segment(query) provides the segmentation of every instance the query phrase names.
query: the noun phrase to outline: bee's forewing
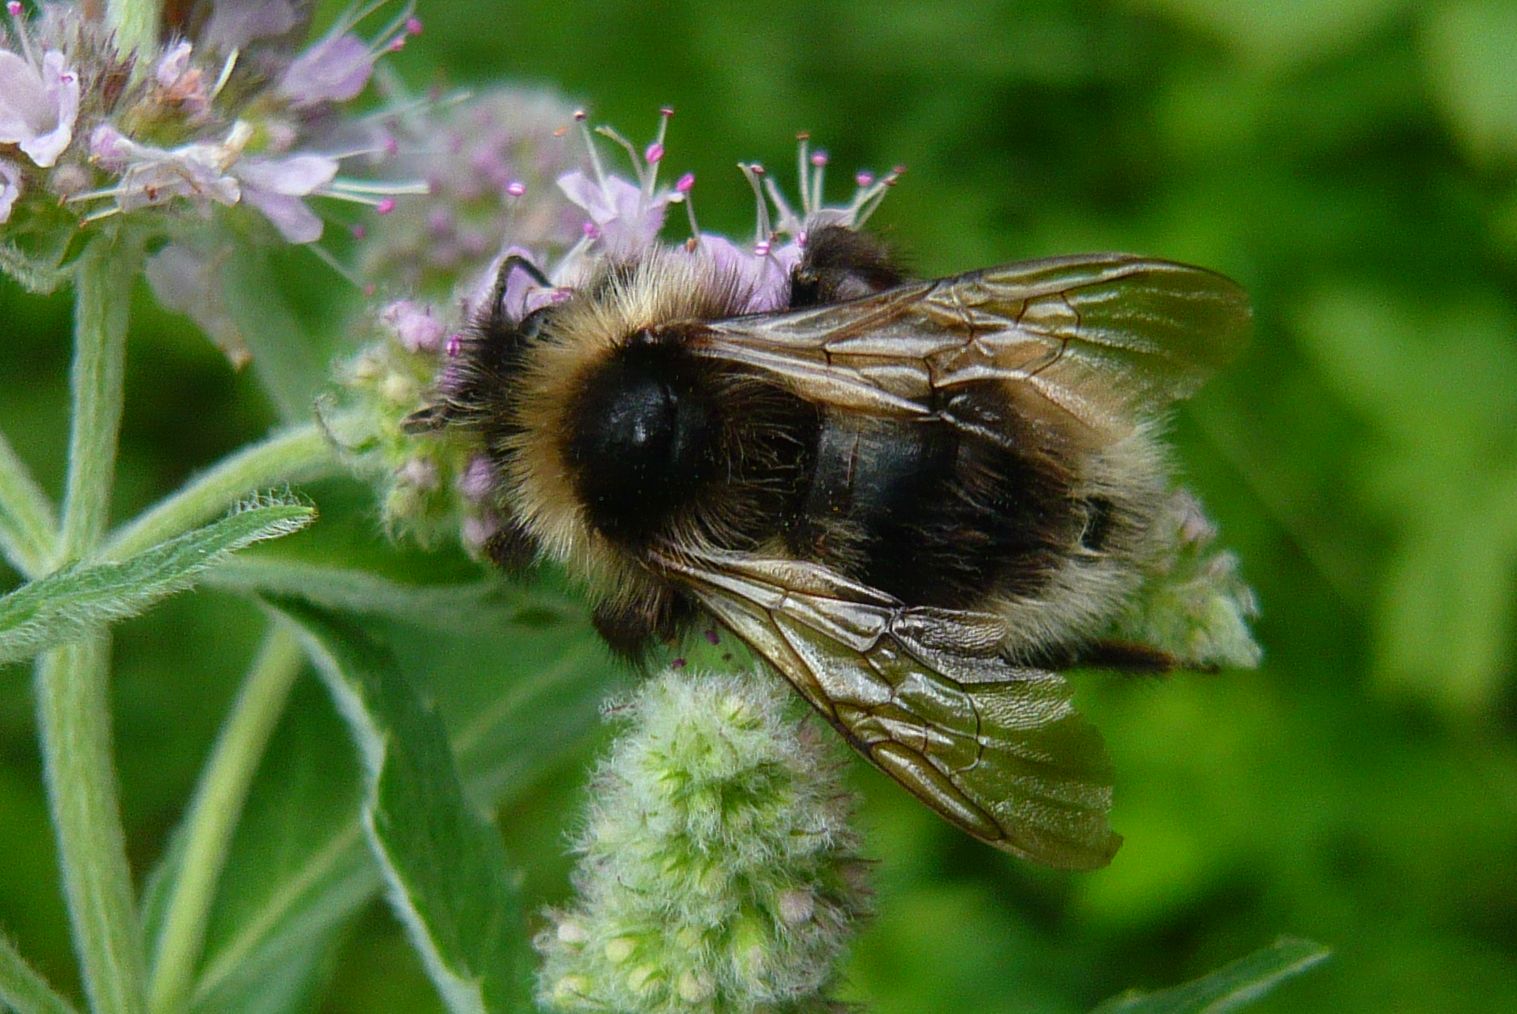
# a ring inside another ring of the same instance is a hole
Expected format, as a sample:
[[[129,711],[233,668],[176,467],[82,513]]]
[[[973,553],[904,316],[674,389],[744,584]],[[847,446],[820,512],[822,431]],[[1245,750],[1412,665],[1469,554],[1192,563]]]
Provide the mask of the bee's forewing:
[[[1017,396],[1041,402],[1041,409],[1062,414],[1103,440],[1124,436],[1143,414],[1190,394],[1247,342],[1251,315],[1246,293],[1229,279],[1204,269],[1124,254],[1094,254],[1026,262],[906,285],[852,301],[796,311],[742,317],[713,323],[692,346],[697,353],[744,363],[787,379],[803,397],[860,411],[908,417],[938,417],[965,425],[953,412],[952,394],[986,381],[1001,381]]]
[[[727,627],[789,678],[803,696],[863,754],[951,822],[997,847],[1057,868],[1090,869],[1106,865],[1121,842],[1106,822],[1111,800],[1111,773],[1099,736],[1073,709],[1068,685],[1058,674],[1013,666],[999,652],[1005,630],[1000,618],[987,614],[908,606],[813,563],[722,553],[660,557],[657,562]]]

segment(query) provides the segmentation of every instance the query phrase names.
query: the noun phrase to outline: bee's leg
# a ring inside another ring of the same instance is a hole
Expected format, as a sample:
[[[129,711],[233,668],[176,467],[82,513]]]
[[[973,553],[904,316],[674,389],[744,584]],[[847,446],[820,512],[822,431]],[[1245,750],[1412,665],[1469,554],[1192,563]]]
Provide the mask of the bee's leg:
[[[482,548],[485,555],[495,566],[510,576],[519,576],[532,566],[538,556],[538,547],[524,526],[513,521],[507,523],[485,540]]]
[[[615,654],[626,661],[642,663],[655,643],[672,640],[694,617],[695,609],[686,597],[673,591],[661,590],[643,598],[620,602],[612,600],[600,603],[593,611],[592,624]]]

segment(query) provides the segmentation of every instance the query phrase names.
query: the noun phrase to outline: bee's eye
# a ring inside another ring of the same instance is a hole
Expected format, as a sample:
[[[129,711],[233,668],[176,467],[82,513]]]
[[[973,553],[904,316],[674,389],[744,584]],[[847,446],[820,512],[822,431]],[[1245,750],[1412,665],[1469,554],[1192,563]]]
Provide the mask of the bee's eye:
[[[657,528],[699,474],[707,449],[711,424],[704,398],[667,368],[632,357],[612,359],[590,376],[574,404],[566,457],[574,470],[576,486],[594,524],[613,537],[635,539]]]

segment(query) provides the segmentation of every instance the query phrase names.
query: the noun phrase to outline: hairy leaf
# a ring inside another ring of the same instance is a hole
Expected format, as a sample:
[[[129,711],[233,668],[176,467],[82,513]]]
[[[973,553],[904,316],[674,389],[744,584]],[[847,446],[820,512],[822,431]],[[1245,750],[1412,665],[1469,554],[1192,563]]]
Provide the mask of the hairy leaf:
[[[231,554],[251,544],[296,532],[311,522],[317,513],[312,507],[285,499],[243,507],[221,520],[148,549],[123,561],[84,561],[24,585],[0,599],[0,663],[22,660],[50,647],[75,639],[90,629],[141,613],[160,599],[191,586],[201,573],[225,560]]]
[[[1312,941],[1282,936],[1269,946],[1228,964],[1205,976],[1172,988],[1145,994],[1135,990],[1114,997],[1094,1009],[1093,1014],[1213,1014],[1239,1009],[1269,992],[1280,983],[1316,965],[1328,957],[1329,949]]]

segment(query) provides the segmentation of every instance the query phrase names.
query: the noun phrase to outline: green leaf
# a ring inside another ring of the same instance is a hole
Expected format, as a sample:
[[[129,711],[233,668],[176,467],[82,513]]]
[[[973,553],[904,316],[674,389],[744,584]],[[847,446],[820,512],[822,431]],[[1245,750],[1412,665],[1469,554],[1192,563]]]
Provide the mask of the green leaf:
[[[310,994],[345,925],[380,891],[383,883],[358,821],[363,789],[341,722],[327,696],[299,683],[256,779],[221,880],[191,1006],[197,1012],[249,1014],[293,1009]],[[600,729],[599,709],[612,681],[613,664],[581,611],[561,618],[546,610],[531,622],[482,622],[439,643],[438,631],[372,616],[354,622],[392,646],[404,671],[428,672],[439,710],[447,724],[467,792],[477,806],[508,807]],[[144,907],[150,936],[162,918],[159,878],[155,874]]]
[[[19,660],[77,638],[93,628],[141,613],[160,599],[191,586],[198,575],[250,544],[296,532],[311,522],[317,512],[311,507],[285,499],[249,505],[221,520],[148,549],[121,562],[83,561],[24,585],[0,599],[0,664]]]
[[[323,608],[368,615],[385,615],[403,619],[412,624],[446,632],[461,633],[477,629],[482,622],[504,623],[537,620],[548,623],[573,614],[574,606],[566,599],[555,599],[540,593],[528,593],[494,578],[480,578],[464,583],[424,584],[390,579],[362,569],[295,560],[280,555],[232,560],[206,579],[208,586],[239,593],[294,597]]]
[[[1192,1012],[1214,1014],[1238,1009],[1263,996],[1280,983],[1316,965],[1328,957],[1329,949],[1312,941],[1282,936],[1271,945],[1224,966],[1209,974],[1176,987],[1146,994],[1133,990],[1108,1000],[1095,1008],[1092,1014],[1188,1014]]]
[[[29,254],[12,241],[0,242],[0,271],[9,276],[34,295],[47,295],[54,291],[69,278],[69,272],[61,267],[65,247],[59,247],[56,257],[44,259]]]
[[[309,421],[317,391],[327,377],[324,357],[282,296],[283,289],[266,254],[241,246],[228,256],[220,274],[228,312],[252,354],[252,368],[284,421]]]
[[[50,502],[4,435],[0,433],[0,553],[27,576],[34,576],[45,570],[58,537],[56,512]]]
[[[1474,158],[1483,162],[1510,165],[1517,157],[1517,67],[1512,60],[1511,43],[1517,36],[1517,8],[1505,0],[1476,0],[1429,7],[1423,40],[1423,51],[1432,88],[1456,137]]]
[[[1140,6],[1160,10],[1222,39],[1254,65],[1271,69],[1282,69],[1343,52],[1393,18],[1406,6],[1406,0],[1238,0],[1222,5],[1203,0],[1140,0]]]
[[[0,935],[0,1008],[13,1009],[19,1014],[73,1014],[74,1008],[50,986],[25,960],[9,941]]]
[[[336,699],[363,758],[369,788],[362,815],[365,831],[388,887],[390,899],[448,1008],[458,1013],[522,1009],[527,1006],[527,937],[519,897],[509,874],[504,849],[494,828],[479,815],[465,793],[444,726],[434,707],[427,706],[392,658],[351,622],[302,602],[283,598],[275,606],[299,626],[308,650]]]

